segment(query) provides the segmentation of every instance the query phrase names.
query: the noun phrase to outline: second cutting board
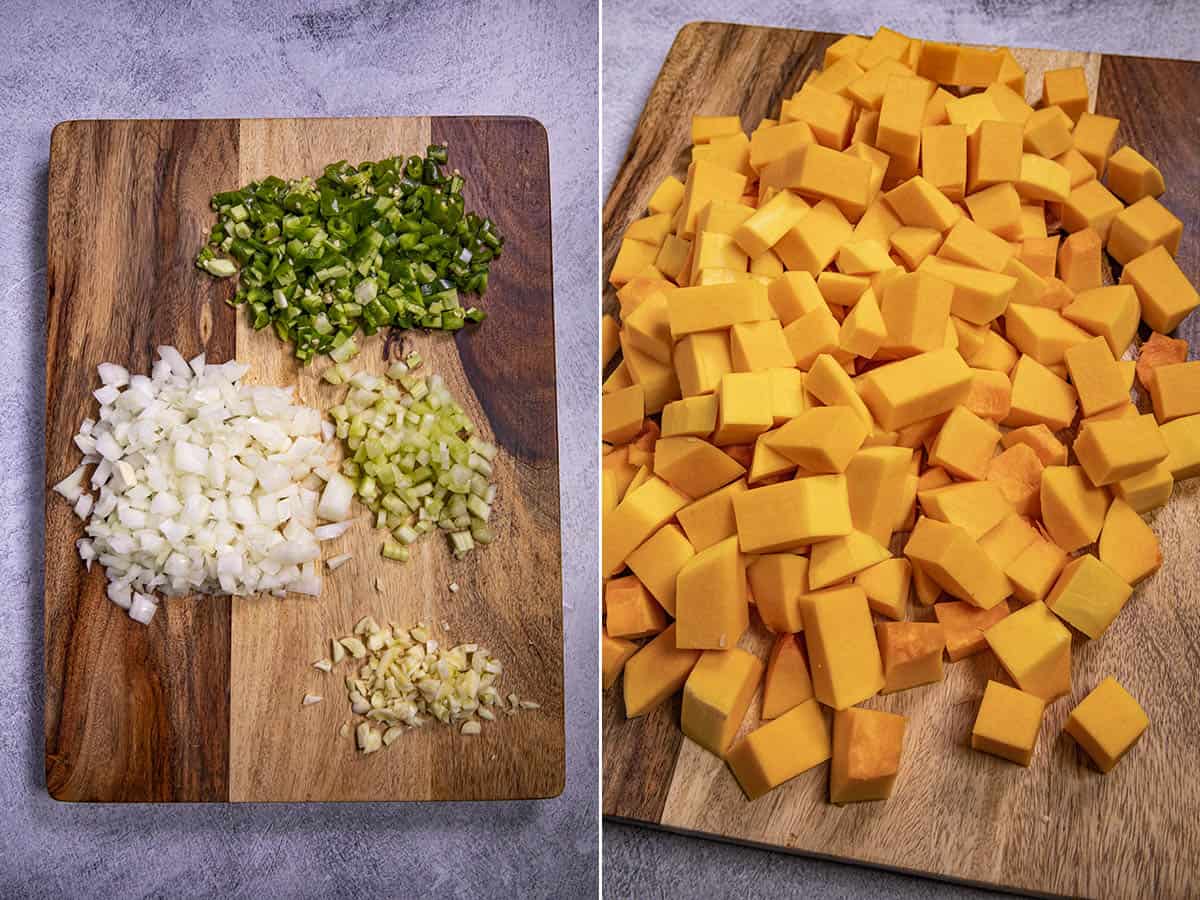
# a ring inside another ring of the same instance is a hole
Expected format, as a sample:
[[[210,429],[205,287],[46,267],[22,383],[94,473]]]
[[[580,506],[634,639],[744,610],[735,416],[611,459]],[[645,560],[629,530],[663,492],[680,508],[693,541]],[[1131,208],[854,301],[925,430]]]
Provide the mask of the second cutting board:
[[[211,363],[236,358],[251,365],[249,381],[298,386],[299,400],[324,411],[342,394],[317,381],[322,364],[301,370],[275,335],[251,330],[242,311],[226,305],[233,281],[209,278],[191,263],[214,219],[208,197],[268,175],[317,175],[327,163],[423,153],[429,143],[447,143],[451,165],[465,173],[467,206],[494,219],[507,240],[481,303],[489,319],[456,335],[407,332],[404,345],[425,357],[425,371],[439,373],[485,435],[498,444],[496,543],[459,561],[452,560],[440,534],[421,541],[404,566],[380,558],[381,536],[360,506],[353,529],[332,544],[355,558],[327,578],[320,598],[167,598],[149,627],[141,627],[105,598],[103,571],[85,573],[74,548],[82,526],[59,496],[47,492],[45,607],[46,679],[45,740],[48,791],[57,799],[79,801],[289,801],[522,799],[556,796],[565,779],[559,512],[548,151],[545,130],[530,118],[435,118],[73,121],[56,127],[51,148],[48,236],[47,483],[52,485],[79,462],[71,439],[84,415],[94,414],[95,365],[110,360],[147,372],[158,344],[173,344],[187,357],[203,351]],[[347,634],[361,615],[403,624],[428,623],[438,639],[481,642],[506,664],[501,687],[540,702],[541,709],[501,717],[473,738],[441,725],[411,732],[382,752],[363,757],[339,730],[351,718],[340,666],[327,676],[312,668],[332,636]],[[352,367],[383,372],[383,335],[368,339]],[[325,702],[301,709],[304,693],[323,694]]]

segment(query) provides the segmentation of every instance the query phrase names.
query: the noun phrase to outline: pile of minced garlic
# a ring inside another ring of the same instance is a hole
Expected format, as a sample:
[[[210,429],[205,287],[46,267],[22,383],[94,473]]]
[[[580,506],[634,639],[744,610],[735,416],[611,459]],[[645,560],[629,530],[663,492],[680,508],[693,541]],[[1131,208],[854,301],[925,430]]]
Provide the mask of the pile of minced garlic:
[[[359,751],[371,754],[398,739],[407,728],[419,728],[434,720],[458,728],[463,735],[480,734],[482,720],[493,721],[497,713],[512,714],[541,707],[536,701],[520,699],[514,692],[503,698],[496,684],[504,669],[500,661],[475,642],[442,647],[423,623],[407,629],[393,624],[382,626],[368,615],[359,621],[349,636],[330,639],[330,656],[314,662],[314,668],[327,673],[347,658],[359,664],[358,671],[345,677],[345,686],[353,715],[363,717],[354,730]],[[320,702],[320,695],[305,694],[304,706]]]

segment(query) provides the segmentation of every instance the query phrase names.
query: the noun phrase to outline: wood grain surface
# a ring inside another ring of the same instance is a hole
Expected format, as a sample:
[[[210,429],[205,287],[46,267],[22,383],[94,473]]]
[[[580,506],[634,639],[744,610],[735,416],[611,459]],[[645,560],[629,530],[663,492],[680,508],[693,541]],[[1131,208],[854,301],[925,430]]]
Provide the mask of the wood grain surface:
[[[990,652],[948,665],[945,683],[872,699],[863,705],[908,716],[903,771],[891,801],[838,807],[827,803],[828,766],[818,766],[755,802],[748,803],[725,764],[680,734],[678,697],[640,719],[625,720],[620,681],[604,697],[604,813],[617,819],[800,853],[1032,892],[1109,897],[1182,896],[1196,886],[1195,861],[1200,851],[1200,784],[1188,774],[1188,760],[1200,759],[1200,713],[1192,699],[1200,672],[1200,595],[1194,587],[1200,563],[1196,529],[1200,516],[1200,478],[1177,485],[1171,502],[1151,519],[1166,558],[1161,571],[1138,587],[1126,609],[1099,641],[1074,640],[1072,695],[1049,706],[1033,764],[1028,770],[969,749],[969,734],[986,680],[1007,680]],[[838,35],[714,23],[694,23],[681,30],[658,76],[604,209],[604,272],[612,265],[621,234],[665,176],[686,171],[691,115],[739,113],[747,130],[778,110],[779,100],[794,93]],[[1200,214],[1196,186],[1200,163],[1194,131],[1200,96],[1200,64],[1059,51],[1013,50],[1027,71],[1028,101],[1039,99],[1043,70],[1083,64],[1096,110],[1123,119],[1118,143],[1130,143],[1160,165],[1167,183],[1165,202],[1186,224],[1178,261],[1193,282],[1200,276]],[[1144,705],[1152,724],[1129,758],[1108,775],[1100,775],[1061,728],[1071,708],[1105,676],[1112,674]],[[741,644],[765,659],[771,636],[757,621]],[[1194,315],[1180,329],[1195,349],[1200,332]],[[742,726],[742,733],[759,725],[757,697]],[[932,620],[931,611],[912,604],[911,618]],[[611,287],[605,293],[605,311],[617,308]]]
[[[146,629],[106,600],[101,569],[85,576],[73,544],[83,531],[66,503],[46,493],[46,744],[48,789],[58,799],[95,801],[512,799],[556,796],[565,779],[560,556],[548,154],[545,132],[537,122],[519,118],[382,118],[301,120],[92,121],[60,124],[51,143],[47,371],[47,485],[51,485],[78,464],[71,438],[94,404],[95,364],[111,359],[147,371],[156,345],[173,342],[186,356],[203,350],[214,363],[235,357],[251,365],[251,381],[295,385],[304,403],[328,409],[343,391],[317,382],[326,360],[302,371],[270,332],[254,333],[243,315],[223,303],[234,287],[195,270],[192,259],[212,222],[209,196],[268,174],[317,174],[327,162],[421,153],[430,142],[450,142],[450,161],[467,175],[467,205],[493,217],[507,238],[504,255],[491,271],[487,322],[454,335],[411,333],[403,341],[440,373],[487,437],[497,442],[495,544],[454,562],[439,535],[419,543],[405,566],[380,558],[381,538],[364,516],[334,545],[355,558],[326,579],[322,597],[169,599]],[[328,655],[328,638],[346,634],[364,614],[402,624],[429,623],[439,641],[480,641],[506,664],[502,688],[539,701],[543,708],[486,724],[480,737],[466,738],[443,726],[412,732],[381,753],[362,758],[339,729],[351,719],[342,681],[347,664],[324,676],[311,663]],[[384,339],[367,339],[355,366],[382,373]],[[326,702],[302,708],[304,693],[322,694]]]

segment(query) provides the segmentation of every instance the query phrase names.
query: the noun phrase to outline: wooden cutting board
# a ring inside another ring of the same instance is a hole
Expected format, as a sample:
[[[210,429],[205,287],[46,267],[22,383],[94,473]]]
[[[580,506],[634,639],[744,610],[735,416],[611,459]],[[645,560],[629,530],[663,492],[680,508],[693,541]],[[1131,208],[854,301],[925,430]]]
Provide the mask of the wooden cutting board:
[[[111,360],[148,373],[157,344],[173,344],[187,357],[203,351],[211,363],[236,358],[250,364],[252,381],[297,386],[304,403],[326,410],[342,393],[316,381],[325,361],[302,371],[271,331],[253,332],[243,313],[225,304],[234,284],[197,271],[192,262],[214,220],[209,195],[269,175],[317,175],[328,162],[422,153],[429,143],[448,143],[451,163],[467,175],[467,207],[493,217],[507,238],[503,256],[492,268],[485,323],[455,335],[410,333],[404,339],[442,376],[486,436],[498,442],[496,543],[455,562],[440,535],[420,542],[404,566],[381,559],[381,538],[362,509],[354,527],[325,553],[352,552],[355,559],[327,577],[321,597],[166,599],[149,627],[140,626],[105,598],[102,569],[86,574],[73,546],[83,530],[67,504],[47,490],[45,560],[45,727],[47,784],[52,797],[75,801],[295,801],[515,799],[552,797],[561,792],[565,778],[559,511],[548,153],[545,130],[524,118],[352,118],[342,119],[72,121],[58,125],[52,137],[49,185],[46,441],[47,486],[66,475],[80,460],[71,440],[83,416],[95,414],[96,364]],[[439,641],[479,641],[504,662],[503,689],[540,702],[542,708],[490,723],[474,738],[442,726],[411,732],[385,750],[364,758],[338,730],[351,718],[342,681],[347,665],[326,676],[311,665],[328,654],[328,638],[346,634],[366,614],[404,625],[427,621]],[[383,372],[383,335],[368,339],[354,366]],[[324,695],[324,703],[302,708],[304,693]]]
[[[864,705],[908,716],[904,768],[891,801],[837,807],[827,803],[827,764],[809,771],[753,803],[747,802],[726,765],[680,734],[678,695],[642,719],[625,720],[620,682],[604,696],[604,813],[617,819],[795,852],[1019,890],[1108,897],[1179,896],[1195,886],[1200,843],[1200,783],[1190,771],[1200,756],[1200,715],[1195,700],[1200,662],[1200,595],[1194,586],[1200,567],[1200,478],[1176,486],[1172,502],[1151,521],[1166,556],[1162,571],[1138,587],[1132,600],[1100,641],[1076,640],[1073,650],[1074,693],[1048,707],[1033,765],[1028,769],[970,750],[969,733],[987,679],[1007,680],[990,652],[947,666],[946,683],[873,699]],[[838,35],[715,23],[693,23],[680,31],[647,102],[604,210],[604,272],[613,264],[621,234],[665,176],[687,171],[691,115],[739,113],[748,131],[796,91]],[[1028,71],[1028,101],[1038,100],[1045,69],[1084,65],[1097,110],[1123,120],[1117,144],[1130,143],[1159,165],[1168,184],[1164,201],[1186,224],[1178,261],[1193,282],[1200,278],[1200,151],[1195,137],[1200,99],[1200,63],[1053,51],[1016,50],[1016,57]],[[1128,758],[1108,776],[1091,769],[1062,726],[1072,706],[1111,673],[1144,705],[1152,725]],[[758,624],[742,643],[766,659],[770,635]],[[1196,349],[1200,328],[1195,314],[1180,329]],[[759,725],[757,697],[743,724],[743,733]],[[932,618],[929,611],[912,605],[913,618]],[[609,288],[604,308],[615,311],[615,298]]]

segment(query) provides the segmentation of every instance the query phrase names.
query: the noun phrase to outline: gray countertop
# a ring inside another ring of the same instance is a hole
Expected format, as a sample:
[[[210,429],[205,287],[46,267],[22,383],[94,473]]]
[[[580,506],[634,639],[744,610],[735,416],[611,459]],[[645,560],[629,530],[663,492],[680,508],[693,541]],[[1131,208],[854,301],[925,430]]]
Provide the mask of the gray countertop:
[[[100,896],[342,897],[415,895],[448,897],[591,896],[596,887],[598,554],[594,542],[569,539],[593,531],[597,513],[595,428],[568,426],[596,420],[596,321],[597,21],[593,3],[394,3],[342,0],[85,3],[5,2],[0,45],[0,164],[7,177],[0,218],[0,355],[8,374],[0,382],[0,433],[6,466],[0,498],[0,524],[6,536],[0,567],[0,790],[5,812],[0,830],[0,897],[13,898]],[[562,484],[563,569],[567,668],[568,776],[565,793],[554,801],[493,804],[117,806],[57,804],[46,795],[42,748],[42,553],[46,178],[50,131],[56,122],[70,118],[408,115],[521,114],[539,118],[549,130],[553,190],[557,358]]]
[[[1133,55],[1196,59],[1200,49],[1200,18],[1195,0],[1141,0],[1137,2],[1034,2],[1030,0],[917,0],[864,2],[860,0],[763,0],[747,5],[692,0],[604,0],[602,184],[607,197],[648,94],[679,28],[691,20],[730,21],[840,33],[872,33],[881,23],[918,37],[951,41],[1094,50]],[[851,865],[804,858],[613,823],[604,824],[604,896],[645,898],[699,896],[707,898],[884,896],[888,897],[999,896],[990,892]]]

